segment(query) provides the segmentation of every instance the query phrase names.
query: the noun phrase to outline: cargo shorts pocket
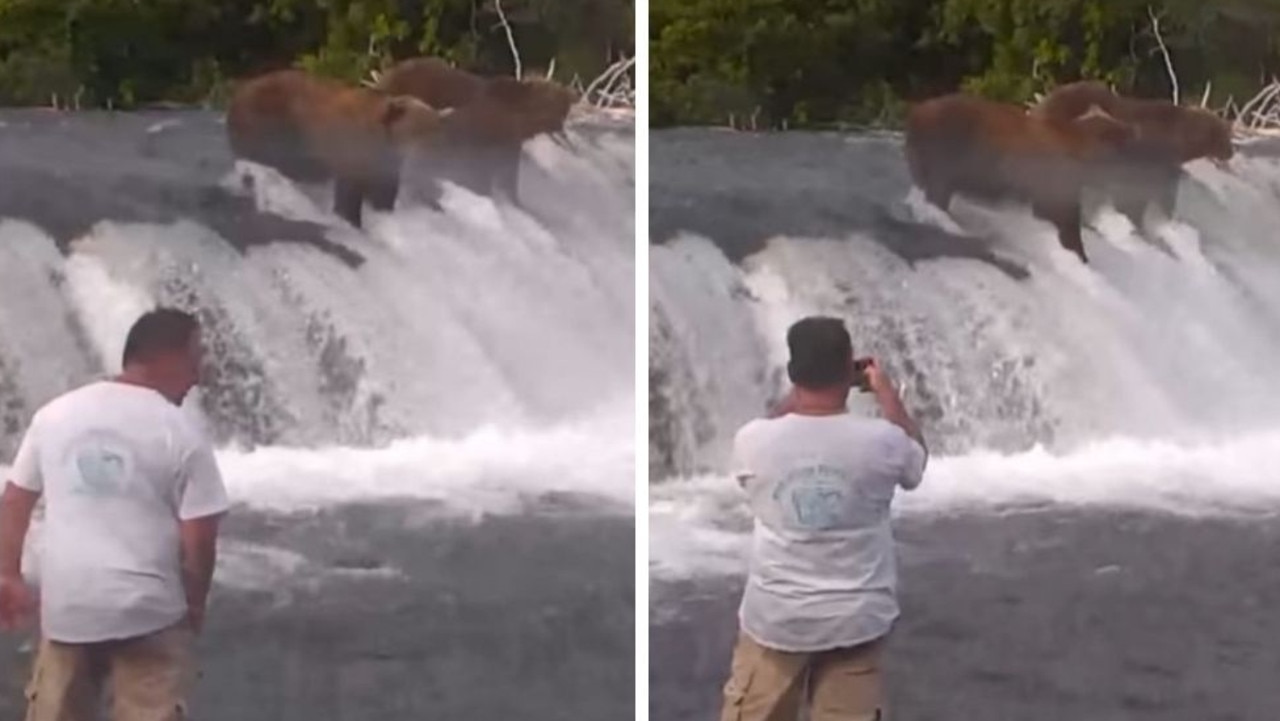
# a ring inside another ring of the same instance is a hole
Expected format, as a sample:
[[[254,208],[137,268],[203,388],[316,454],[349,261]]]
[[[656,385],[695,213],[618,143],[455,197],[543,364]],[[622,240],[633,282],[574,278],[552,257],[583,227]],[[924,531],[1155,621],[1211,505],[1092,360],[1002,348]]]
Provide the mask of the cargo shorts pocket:
[[[36,699],[43,673],[42,664],[38,658],[33,664],[27,683],[24,689],[24,697],[29,705]]]
[[[744,721],[744,704],[758,670],[759,654],[755,646],[740,639],[734,650],[730,666],[730,675],[723,688],[723,703],[720,721]]]
[[[41,641],[33,655],[29,678],[24,688],[24,696],[26,703],[26,708],[24,717],[25,721],[40,721],[49,715],[46,709],[40,708],[47,705],[52,696],[46,698],[46,691],[45,686],[51,681],[49,665],[50,664],[49,653],[46,642]],[[40,703],[41,698],[45,698],[45,703]]]
[[[812,681],[812,717],[814,721],[881,721],[887,717],[883,676],[879,667],[873,663],[857,662],[846,665],[823,669]]]

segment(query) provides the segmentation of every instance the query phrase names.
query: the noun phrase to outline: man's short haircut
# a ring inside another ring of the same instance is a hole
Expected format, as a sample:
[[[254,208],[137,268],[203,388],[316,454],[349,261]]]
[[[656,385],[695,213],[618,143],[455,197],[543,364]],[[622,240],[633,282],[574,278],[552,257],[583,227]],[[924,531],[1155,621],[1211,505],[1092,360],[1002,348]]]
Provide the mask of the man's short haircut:
[[[143,314],[134,324],[128,334],[123,353],[123,364],[145,360],[159,353],[177,351],[186,349],[199,325],[196,317],[190,313],[170,308],[159,308]]]
[[[842,319],[833,317],[811,316],[797,321],[788,329],[787,340],[790,356],[787,369],[792,383],[798,386],[814,389],[827,388],[846,382],[849,378],[849,364],[853,353],[851,339]]]

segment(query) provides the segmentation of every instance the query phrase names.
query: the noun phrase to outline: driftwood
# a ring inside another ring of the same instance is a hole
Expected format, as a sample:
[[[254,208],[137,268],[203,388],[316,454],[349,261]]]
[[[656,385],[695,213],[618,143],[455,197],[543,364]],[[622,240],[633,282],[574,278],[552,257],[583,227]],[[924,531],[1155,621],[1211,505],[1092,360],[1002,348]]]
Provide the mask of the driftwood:
[[[630,73],[635,67],[635,56],[616,61],[584,88],[579,90],[582,102],[598,108],[612,108],[616,107],[635,108],[635,92]],[[577,84],[581,88],[581,82]]]

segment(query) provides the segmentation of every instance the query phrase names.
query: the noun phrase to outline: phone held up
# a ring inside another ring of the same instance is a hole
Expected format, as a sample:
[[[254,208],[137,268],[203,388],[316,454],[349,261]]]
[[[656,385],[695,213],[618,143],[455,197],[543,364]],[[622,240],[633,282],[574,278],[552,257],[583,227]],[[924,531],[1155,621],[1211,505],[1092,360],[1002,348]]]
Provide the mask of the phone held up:
[[[853,377],[852,384],[862,392],[870,392],[871,390],[869,379],[866,372],[868,368],[872,366],[874,361],[871,357],[865,358],[853,358]]]

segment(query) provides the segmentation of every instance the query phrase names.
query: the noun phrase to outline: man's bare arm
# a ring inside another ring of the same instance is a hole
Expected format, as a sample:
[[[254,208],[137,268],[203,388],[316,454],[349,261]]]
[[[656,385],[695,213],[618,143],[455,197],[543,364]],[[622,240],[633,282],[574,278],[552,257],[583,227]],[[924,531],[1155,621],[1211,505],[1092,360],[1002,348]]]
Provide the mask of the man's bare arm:
[[[928,452],[923,436],[919,427],[906,409],[893,383],[877,364],[872,362],[867,371],[868,384],[886,420],[898,426],[910,437]]]
[[[205,609],[216,562],[216,545],[222,513],[181,522],[181,563],[183,584],[193,627],[198,633],[202,628]]]
[[[9,481],[0,495],[0,630],[17,630],[33,610],[34,602],[31,592],[21,575],[21,562],[24,543],[40,494],[20,487]]]
[[[3,492],[0,496],[0,578],[17,578],[21,576],[21,562],[24,544],[40,494],[22,488],[11,482],[7,482]]]

